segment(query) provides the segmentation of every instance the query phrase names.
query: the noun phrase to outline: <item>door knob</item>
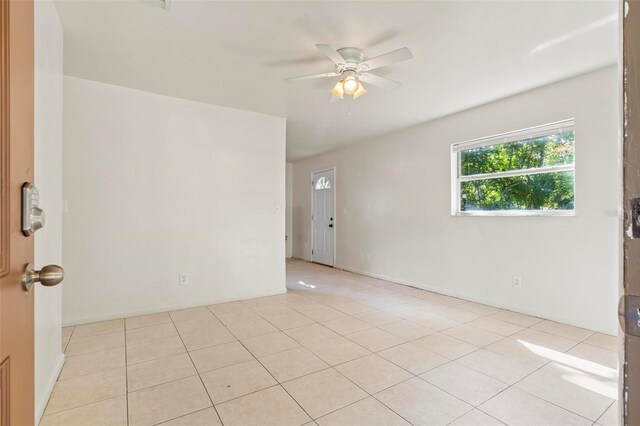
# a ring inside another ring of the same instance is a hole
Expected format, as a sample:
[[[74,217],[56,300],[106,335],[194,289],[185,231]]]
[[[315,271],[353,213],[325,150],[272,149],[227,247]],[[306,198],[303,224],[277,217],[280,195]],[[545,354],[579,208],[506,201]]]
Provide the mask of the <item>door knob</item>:
[[[24,290],[28,292],[33,287],[34,283],[39,282],[45,286],[55,286],[64,280],[64,269],[57,265],[48,265],[44,267],[39,271],[35,270],[31,264],[28,264],[25,268],[23,275],[22,282]]]

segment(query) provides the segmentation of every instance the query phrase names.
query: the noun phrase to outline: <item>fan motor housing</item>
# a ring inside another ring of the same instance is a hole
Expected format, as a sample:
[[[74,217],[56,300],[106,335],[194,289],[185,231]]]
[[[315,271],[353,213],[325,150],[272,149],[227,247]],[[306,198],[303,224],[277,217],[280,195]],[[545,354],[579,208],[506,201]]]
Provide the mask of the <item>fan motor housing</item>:
[[[360,63],[364,61],[365,56],[363,51],[361,49],[353,47],[347,47],[336,50],[345,60],[345,64],[343,68],[337,67],[339,72],[350,70],[355,71]]]

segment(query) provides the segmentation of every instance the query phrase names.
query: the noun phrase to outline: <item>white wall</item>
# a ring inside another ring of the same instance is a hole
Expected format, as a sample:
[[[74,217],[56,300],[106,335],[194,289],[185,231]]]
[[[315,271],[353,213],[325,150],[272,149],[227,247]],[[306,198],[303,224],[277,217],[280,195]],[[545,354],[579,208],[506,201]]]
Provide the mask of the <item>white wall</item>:
[[[35,234],[35,265],[38,269],[48,264],[62,264],[62,229],[61,206],[62,182],[62,107],[63,31],[54,3],[49,0],[35,1],[35,134],[34,159],[35,185],[39,188],[41,204],[46,213],[46,226]],[[35,392],[36,423],[40,419],[63,363],[64,359],[61,349],[61,297],[63,284],[49,288],[36,284],[35,289]]]
[[[292,180],[293,176],[293,164],[287,161],[286,166],[286,239],[286,257],[291,258],[293,254],[292,233],[293,233],[292,226],[292,205],[293,201],[292,194],[293,184]]]
[[[63,199],[68,200],[68,212],[63,219],[63,242],[66,276],[63,292],[63,323],[72,324],[285,292],[285,119],[179,99],[81,79],[64,77]],[[180,272],[189,273],[189,283],[184,286],[177,285]]]
[[[619,221],[617,215],[619,200],[618,128],[619,124],[618,71],[614,66],[440,119],[377,139],[294,163],[293,213],[294,257],[310,259],[311,241],[309,176],[311,170],[337,166],[337,267],[342,268],[548,318],[604,332],[617,333]],[[576,124],[576,217],[451,217],[450,212],[450,144],[457,142],[556,121],[574,117]],[[513,275],[524,277],[521,290],[512,286]]]

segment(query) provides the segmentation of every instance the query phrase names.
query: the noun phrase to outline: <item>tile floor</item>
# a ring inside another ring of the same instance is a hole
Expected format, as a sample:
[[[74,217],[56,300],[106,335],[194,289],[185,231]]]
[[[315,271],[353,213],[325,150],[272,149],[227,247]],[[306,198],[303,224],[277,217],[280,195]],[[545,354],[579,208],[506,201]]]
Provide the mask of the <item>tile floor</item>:
[[[281,425],[411,425],[614,425],[617,421],[617,338],[598,333],[421,290],[298,261],[288,261],[287,266],[287,294],[64,328],[63,345],[67,359],[40,425]]]

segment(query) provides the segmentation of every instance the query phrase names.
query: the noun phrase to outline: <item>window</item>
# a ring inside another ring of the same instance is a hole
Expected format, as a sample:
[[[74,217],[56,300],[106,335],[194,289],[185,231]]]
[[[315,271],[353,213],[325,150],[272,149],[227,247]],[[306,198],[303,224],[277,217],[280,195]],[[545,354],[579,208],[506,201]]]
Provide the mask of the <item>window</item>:
[[[321,189],[330,189],[331,187],[331,185],[329,179],[325,177],[320,177],[317,182],[315,188],[316,190]]]
[[[512,216],[535,215],[574,215],[574,181],[575,173],[574,150],[574,120],[567,120],[559,122],[452,145],[452,215],[503,215]]]

